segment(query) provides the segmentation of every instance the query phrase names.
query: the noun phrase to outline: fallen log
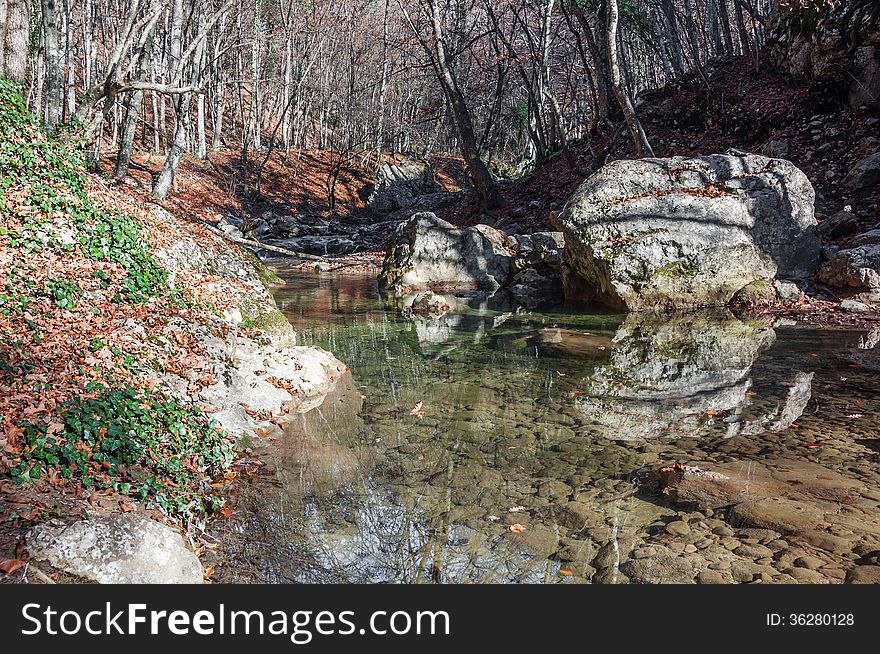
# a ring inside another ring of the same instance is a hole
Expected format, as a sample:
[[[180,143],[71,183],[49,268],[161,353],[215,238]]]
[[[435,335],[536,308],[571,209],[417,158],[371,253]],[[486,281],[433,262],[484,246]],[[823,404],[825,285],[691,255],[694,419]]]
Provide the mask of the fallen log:
[[[237,244],[262,249],[291,257],[323,262],[328,262],[327,258],[306,253],[294,251],[284,248],[259,242],[255,240],[233,236],[222,231],[203,221],[201,221],[204,227],[213,233],[225,239]]]

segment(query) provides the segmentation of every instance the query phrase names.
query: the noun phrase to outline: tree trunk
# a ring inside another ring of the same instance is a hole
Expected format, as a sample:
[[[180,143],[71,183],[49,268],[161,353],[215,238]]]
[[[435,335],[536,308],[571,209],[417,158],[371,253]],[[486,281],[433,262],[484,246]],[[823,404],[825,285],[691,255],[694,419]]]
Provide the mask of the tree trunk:
[[[27,57],[31,9],[30,0],[0,0],[0,76],[17,83],[24,82],[27,69]]]
[[[383,133],[385,105],[388,83],[388,51],[389,23],[388,19],[389,15],[389,4],[390,0],[385,0],[383,16],[383,30],[382,63],[378,105],[378,114],[376,123],[374,144],[376,155],[376,168],[381,167],[382,163]]]
[[[710,39],[713,45],[715,55],[723,53],[724,47],[721,38],[721,29],[718,5],[722,0],[707,0],[707,9]]]
[[[262,21],[261,11],[262,7],[262,0],[255,0],[254,19],[252,28],[251,59],[251,97],[249,123],[249,129],[254,150],[259,150],[261,146],[261,114],[260,91],[260,45],[262,33],[261,25]]]
[[[739,38],[741,46],[742,54],[746,55],[750,54],[751,50],[749,39],[749,35],[745,25],[742,5],[740,0],[734,0],[734,4],[737,29],[739,33]]]
[[[617,0],[608,0],[607,15],[607,33],[606,38],[607,42],[609,66],[613,90],[622,110],[639,157],[655,155],[648,141],[626,88],[623,86],[618,58],[617,32],[619,17],[619,12]]]
[[[226,87],[222,79],[217,82],[215,93],[215,103],[213,111],[212,138],[212,149],[216,151],[222,147],[222,134],[226,102]]]
[[[173,141],[165,161],[163,169],[157,178],[153,188],[152,195],[155,199],[162,200],[166,198],[172,187],[180,161],[187,147],[187,135],[189,130],[192,93],[183,93],[175,97],[174,105],[177,122]]]
[[[205,97],[204,93],[200,93],[197,98],[197,133],[196,156],[201,160],[206,159],[207,155],[206,129],[205,126]],[[201,79],[203,75],[206,64],[206,38],[198,44],[194,57],[195,61],[195,68],[194,79]],[[207,16],[203,9],[199,13],[198,24],[200,33],[205,29]]]
[[[724,44],[725,54],[730,55],[734,54],[734,47],[731,28],[729,5],[729,0],[716,0],[718,5],[721,28]]]
[[[430,0],[430,4],[435,53],[438,76],[453,113],[453,118],[458,134],[462,153],[471,178],[480,196],[482,206],[487,209],[496,209],[501,207],[503,203],[497,187],[479,153],[472,121],[469,110],[447,58],[444,42],[441,17],[438,0]]]
[[[186,149],[190,118],[191,93],[183,93],[174,97],[173,104],[175,111],[175,130],[171,146],[167,153],[163,169],[157,177],[153,186],[152,195],[155,199],[164,200],[171,190],[179,163]],[[169,62],[175,67],[182,56],[182,36],[184,15],[183,0],[174,0],[171,22],[171,28],[169,50]]]
[[[674,0],[663,0],[662,5],[662,10],[667,20],[669,37],[669,44],[672,64],[676,77],[681,77],[684,71],[682,60],[682,54],[681,41],[676,19]]]
[[[129,168],[137,126],[138,117],[143,105],[144,91],[137,90],[130,93],[126,104],[126,110],[121,138],[116,160],[114,175],[117,180],[121,180],[127,176]],[[136,66],[136,73],[137,79],[142,79],[150,63],[153,46],[153,40],[151,36],[145,44],[138,58]]]
[[[61,122],[63,118],[65,76],[58,27],[58,12],[55,0],[41,0],[42,26],[46,75],[45,82],[46,86],[44,124],[45,130],[50,131]]]

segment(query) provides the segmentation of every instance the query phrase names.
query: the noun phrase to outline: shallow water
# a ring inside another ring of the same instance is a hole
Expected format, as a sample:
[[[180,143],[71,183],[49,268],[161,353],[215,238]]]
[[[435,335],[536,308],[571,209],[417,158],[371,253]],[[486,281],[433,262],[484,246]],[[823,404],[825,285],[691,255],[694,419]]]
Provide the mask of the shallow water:
[[[869,495],[878,489],[876,413],[880,386],[877,334],[802,329],[739,321],[724,312],[666,320],[583,312],[518,313],[473,309],[436,318],[408,317],[382,304],[371,276],[281,272],[288,281],[275,298],[296,329],[299,343],[324,347],[352,369],[321,407],[299,416],[284,437],[264,450],[269,472],[238,489],[235,518],[222,529],[229,557],[217,575],[224,581],[373,582],[626,582],[619,566],[631,553],[654,543],[723,564],[731,545],[711,532],[711,511],[693,514],[639,488],[642,473],[661,464],[775,460],[816,462],[855,479],[870,493],[858,510],[860,523],[839,527],[850,540],[868,546],[880,537]],[[680,519],[706,522],[706,538],[684,535],[676,546],[665,524]],[[828,553],[828,581],[837,581],[858,554]],[[769,581],[789,580],[784,567],[757,557]],[[649,572],[646,581],[668,581],[668,571]]]

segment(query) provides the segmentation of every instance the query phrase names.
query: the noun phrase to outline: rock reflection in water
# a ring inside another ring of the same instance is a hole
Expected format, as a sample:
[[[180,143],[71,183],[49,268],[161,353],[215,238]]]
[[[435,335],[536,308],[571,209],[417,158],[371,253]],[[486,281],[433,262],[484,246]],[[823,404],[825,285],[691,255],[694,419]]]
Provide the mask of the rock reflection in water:
[[[780,405],[767,409],[768,413],[749,417],[746,409],[753,404],[751,391],[753,366],[776,339],[773,329],[763,322],[742,322],[728,313],[694,314],[664,317],[634,312],[628,316],[613,338],[613,352],[608,363],[600,366],[586,381],[584,395],[577,399],[578,409],[592,422],[591,426],[605,437],[623,440],[694,437],[713,435],[755,434],[785,429],[800,416],[809,399],[812,374],[793,372],[792,388]]]

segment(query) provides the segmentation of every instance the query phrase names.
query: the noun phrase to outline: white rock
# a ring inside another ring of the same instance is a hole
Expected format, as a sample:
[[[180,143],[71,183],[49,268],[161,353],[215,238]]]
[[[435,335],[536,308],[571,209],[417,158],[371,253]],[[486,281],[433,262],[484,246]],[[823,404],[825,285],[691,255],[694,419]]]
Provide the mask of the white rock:
[[[739,290],[757,280],[769,281],[777,274],[787,279],[807,278],[818,268],[820,247],[813,210],[815,193],[807,177],[789,161],[743,153],[690,158],[623,160],[609,163],[584,182],[569,201],[560,217],[566,241],[563,279],[569,299],[602,303],[622,310],[724,305]]]
[[[28,551],[33,558],[47,561],[54,566],[69,573],[101,583],[199,584],[203,582],[203,570],[197,556],[186,547],[181,536],[170,527],[136,514],[119,514],[87,519],[64,526],[38,525],[28,535]]]

